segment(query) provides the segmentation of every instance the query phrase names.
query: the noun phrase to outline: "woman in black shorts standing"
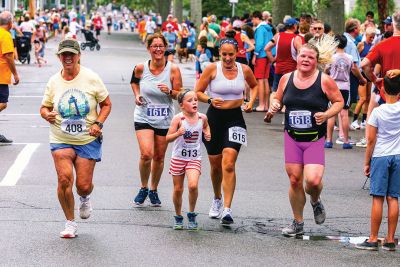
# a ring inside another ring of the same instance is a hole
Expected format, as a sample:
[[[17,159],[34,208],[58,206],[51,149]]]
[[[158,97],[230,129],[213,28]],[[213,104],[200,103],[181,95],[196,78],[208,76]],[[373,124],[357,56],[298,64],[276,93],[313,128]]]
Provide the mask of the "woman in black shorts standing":
[[[208,65],[203,72],[197,84],[196,89],[197,94],[200,101],[210,104],[207,114],[211,130],[212,138],[209,142],[203,140],[207,150],[211,167],[211,177],[215,196],[209,214],[210,218],[221,218],[221,224],[229,224],[233,223],[231,205],[236,183],[235,165],[241,145],[247,145],[247,138],[246,125],[242,115],[241,106],[243,103],[243,93],[246,81],[252,90],[250,102],[243,108],[247,112],[251,112],[258,91],[257,82],[250,68],[246,65],[235,62],[238,49],[237,41],[231,38],[227,38],[220,41],[220,51],[221,61],[214,63]],[[221,184],[224,194],[223,202],[222,200]],[[208,96],[204,93],[208,87]]]

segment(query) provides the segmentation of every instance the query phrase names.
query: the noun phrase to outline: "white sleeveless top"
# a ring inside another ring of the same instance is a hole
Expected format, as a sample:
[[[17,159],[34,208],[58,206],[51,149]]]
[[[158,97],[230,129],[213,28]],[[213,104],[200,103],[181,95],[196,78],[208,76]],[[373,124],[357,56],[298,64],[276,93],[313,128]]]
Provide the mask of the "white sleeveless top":
[[[136,105],[134,113],[134,122],[146,123],[155,128],[160,129],[168,129],[175,112],[171,96],[161,92],[157,85],[161,83],[166,84],[172,90],[171,77],[171,63],[168,61],[163,71],[157,75],[152,74],[149,69],[149,61],[144,63],[144,70],[139,85],[140,91],[140,95],[144,97],[145,103],[141,106]]]
[[[181,119],[181,124],[186,130],[185,134],[177,138],[174,142],[172,153],[172,158],[184,160],[201,160],[201,147],[202,137],[203,123],[202,114],[198,112],[198,121],[193,125],[189,124],[187,120],[184,117],[182,113],[180,113]]]
[[[216,62],[217,70],[216,77],[210,83],[208,88],[210,95],[210,97],[215,98],[219,97],[225,100],[237,100],[243,98],[243,92],[245,89],[245,81],[243,71],[240,63],[235,62],[238,70],[236,78],[231,80],[227,79],[224,75],[222,69],[221,62]]]

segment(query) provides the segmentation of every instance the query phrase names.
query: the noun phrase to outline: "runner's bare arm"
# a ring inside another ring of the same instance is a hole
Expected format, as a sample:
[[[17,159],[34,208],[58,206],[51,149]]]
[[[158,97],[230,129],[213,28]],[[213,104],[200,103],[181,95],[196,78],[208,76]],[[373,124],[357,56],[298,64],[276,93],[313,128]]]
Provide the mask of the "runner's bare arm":
[[[267,43],[267,44],[264,49],[267,55],[268,60],[272,63],[273,61],[274,63],[275,59],[272,54],[271,49],[272,51],[272,48],[276,46],[276,43],[278,38],[278,34],[275,34],[275,35],[271,41]]]
[[[283,75],[278,85],[278,88],[276,93],[272,101],[271,106],[271,112],[274,113],[278,112],[282,107],[282,102],[283,94],[287,84],[290,77],[291,73],[290,73]]]
[[[200,78],[196,85],[195,90],[196,93],[200,101],[206,103],[210,97],[208,96],[204,93],[212,79],[215,77],[216,69],[216,65],[217,64],[214,63],[207,65],[200,77]]]
[[[249,66],[245,65],[242,64],[243,71],[245,78],[246,82],[249,86],[251,90],[250,100],[244,108],[244,111],[247,112],[251,112],[253,106],[258,94],[258,83],[252,71]]]
[[[49,107],[45,106],[42,105],[40,109],[40,113],[41,117],[47,121],[51,124],[54,124],[56,119],[57,112],[53,110],[53,107]]]
[[[365,155],[364,170],[364,174],[369,177],[370,173],[370,164],[374,148],[375,148],[377,131],[377,128],[371,125],[367,124],[366,128],[367,134],[366,132],[367,140],[367,147]]]
[[[172,90],[171,96],[173,99],[177,99],[176,98],[182,88],[182,76],[180,70],[178,66],[174,64],[172,64],[171,69],[171,78]]]
[[[203,131],[204,137],[206,141],[210,141],[211,140],[211,136],[210,127],[208,123],[208,119],[206,115],[202,115],[202,117],[201,117],[203,121]]]
[[[247,35],[242,34],[241,36],[243,36],[242,41],[246,43],[249,47],[246,50],[246,52],[250,52],[254,50],[255,48],[254,44],[251,42]]]
[[[135,97],[135,101],[137,105],[142,105],[142,103],[140,100],[140,90],[139,83],[143,73],[144,67],[144,65],[142,64],[138,64],[134,69],[132,74],[131,83],[131,87]]]
[[[4,54],[4,57],[6,61],[8,66],[10,68],[12,75],[13,73],[14,79],[14,83],[12,84],[17,85],[19,82],[19,77],[15,66],[14,57],[13,52]]]
[[[171,142],[175,141],[177,138],[185,133],[185,129],[184,127],[180,127],[181,117],[180,115],[175,115],[171,122],[171,123],[170,127],[166,136],[166,142],[170,143]]]
[[[317,112],[314,116],[318,125],[320,125],[326,121],[330,118],[336,115],[342,110],[344,105],[344,101],[342,96],[336,83],[331,77],[324,73],[322,73],[322,89],[325,94],[331,103],[332,104],[330,108],[324,112]]]

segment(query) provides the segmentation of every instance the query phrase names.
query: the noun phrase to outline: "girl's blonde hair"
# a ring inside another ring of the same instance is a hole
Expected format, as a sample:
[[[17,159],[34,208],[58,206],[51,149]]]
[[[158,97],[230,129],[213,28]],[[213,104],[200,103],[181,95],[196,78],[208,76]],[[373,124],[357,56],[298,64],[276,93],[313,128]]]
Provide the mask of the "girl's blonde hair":
[[[184,98],[186,94],[190,92],[195,92],[189,89],[181,89],[181,91],[179,92],[177,96],[177,100],[179,104],[182,104]]]

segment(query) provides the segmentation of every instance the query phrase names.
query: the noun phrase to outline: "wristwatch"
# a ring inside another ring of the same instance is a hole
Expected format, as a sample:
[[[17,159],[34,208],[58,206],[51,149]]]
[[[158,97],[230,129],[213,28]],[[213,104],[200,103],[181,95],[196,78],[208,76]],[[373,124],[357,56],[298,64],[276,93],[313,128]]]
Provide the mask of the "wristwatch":
[[[102,129],[104,124],[98,121],[95,121],[94,124],[98,125],[100,128],[101,129]]]
[[[211,104],[213,99],[214,98],[209,98],[207,101],[208,104]]]

